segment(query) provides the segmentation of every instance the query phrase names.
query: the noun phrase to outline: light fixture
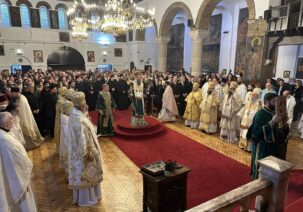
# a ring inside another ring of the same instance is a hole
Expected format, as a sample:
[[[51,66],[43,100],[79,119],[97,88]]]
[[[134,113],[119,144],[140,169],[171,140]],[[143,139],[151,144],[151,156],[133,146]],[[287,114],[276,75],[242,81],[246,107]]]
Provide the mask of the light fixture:
[[[98,4],[88,4],[83,0],[75,0],[73,6],[67,11],[73,30],[72,36],[81,40],[87,38],[89,30],[109,33],[117,36],[125,33],[129,30],[142,30],[145,28],[153,25],[153,23],[155,12],[155,8],[146,8],[137,6],[132,0],[118,0],[98,1]]]
[[[22,50],[20,49],[16,49],[16,54],[18,55],[22,55]]]

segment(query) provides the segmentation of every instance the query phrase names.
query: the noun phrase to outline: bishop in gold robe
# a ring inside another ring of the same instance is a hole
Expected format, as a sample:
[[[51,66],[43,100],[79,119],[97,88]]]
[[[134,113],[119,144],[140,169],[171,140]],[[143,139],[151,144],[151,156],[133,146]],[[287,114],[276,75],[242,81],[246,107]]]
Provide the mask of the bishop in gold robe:
[[[218,118],[218,112],[220,104],[221,103],[220,98],[215,91],[215,85],[213,82],[209,82],[207,94],[204,95],[206,96],[202,96],[202,101],[200,105],[201,112],[200,119],[200,124],[199,129],[204,131],[207,133],[215,133],[217,132]]]
[[[198,83],[194,83],[193,87],[193,91],[187,96],[185,100],[187,103],[184,115],[185,123],[186,126],[189,126],[196,129],[199,127],[200,119],[200,106],[202,99],[201,93],[199,89],[199,85]]]
[[[240,129],[240,139],[239,146],[240,148],[250,152],[252,151],[252,143],[246,139],[247,132],[253,121],[253,119],[256,113],[262,108],[262,104],[260,98],[262,91],[260,88],[255,88],[248,99],[249,99],[246,103],[244,107],[241,109],[237,115],[240,119],[241,120]]]

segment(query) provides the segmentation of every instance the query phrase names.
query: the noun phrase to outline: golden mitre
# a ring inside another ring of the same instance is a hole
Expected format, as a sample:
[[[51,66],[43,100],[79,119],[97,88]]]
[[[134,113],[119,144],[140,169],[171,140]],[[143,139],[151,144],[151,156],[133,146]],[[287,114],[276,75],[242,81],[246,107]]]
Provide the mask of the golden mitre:
[[[71,111],[73,107],[73,103],[70,101],[64,101],[64,102],[61,107],[62,113],[67,114]]]
[[[82,105],[86,104],[85,94],[82,92],[75,92],[72,96],[71,100],[75,107],[76,106],[84,106]]]
[[[58,94],[62,96],[65,96],[68,90],[66,87],[60,87],[58,90]]]
[[[70,89],[67,90],[65,95],[66,99],[72,100],[71,99],[75,91],[74,90],[70,88]]]

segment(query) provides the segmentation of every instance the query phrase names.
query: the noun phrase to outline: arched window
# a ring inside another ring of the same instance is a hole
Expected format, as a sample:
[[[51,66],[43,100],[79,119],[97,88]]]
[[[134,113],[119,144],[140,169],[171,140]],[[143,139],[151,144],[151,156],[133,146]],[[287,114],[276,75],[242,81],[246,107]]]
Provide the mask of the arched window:
[[[9,5],[7,3],[3,2],[0,4],[0,8],[1,22],[1,26],[11,26],[10,18]]]
[[[65,10],[63,8],[59,8],[58,11],[59,27],[59,29],[67,29],[67,24]]]
[[[46,6],[42,6],[39,8],[40,20],[41,28],[50,28],[49,13],[48,8]]]
[[[29,9],[27,5],[25,4],[21,4],[20,7],[20,15],[21,19],[22,27],[26,27],[27,28],[31,27],[30,16]]]

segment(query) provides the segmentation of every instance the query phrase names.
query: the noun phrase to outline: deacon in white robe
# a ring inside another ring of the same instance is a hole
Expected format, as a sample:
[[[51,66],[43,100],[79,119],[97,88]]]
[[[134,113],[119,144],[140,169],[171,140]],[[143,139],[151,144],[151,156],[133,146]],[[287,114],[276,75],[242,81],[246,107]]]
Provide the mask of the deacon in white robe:
[[[61,116],[60,114],[61,119],[60,124],[61,122],[60,139],[59,157],[60,159],[60,166],[65,169],[65,171],[68,177],[68,145],[69,147],[68,141],[69,131],[68,127],[69,119],[70,114],[73,107],[73,103],[67,100],[61,105]]]
[[[291,93],[287,90],[286,89],[283,93],[283,96],[287,97],[286,98],[286,100],[288,120],[287,122],[289,125],[290,126],[293,120],[294,106],[295,108],[296,102],[296,101],[294,97],[289,94]]]
[[[101,157],[101,153],[94,127],[87,115],[87,107],[84,93],[80,92],[74,92],[72,99],[74,106],[70,115],[68,126],[69,135],[68,138],[69,151],[68,158],[68,174],[69,188],[73,190],[73,203],[81,206],[88,206],[96,204],[97,202],[101,200],[101,183],[103,179],[103,175]]]
[[[0,211],[3,212],[19,212],[36,212],[37,210],[35,201],[33,193],[31,187],[30,183],[31,179],[31,174],[33,165],[28,157],[26,152],[24,148],[21,143],[14,138],[9,132],[13,125],[13,119],[10,113],[6,112],[0,112],[0,165],[1,169],[0,180]]]
[[[11,88],[12,98],[16,98],[16,102],[19,106],[20,107],[19,112],[20,126],[22,130],[23,134],[26,144],[26,149],[29,150],[33,149],[39,146],[44,139],[41,135],[35,120],[28,102],[25,96],[24,96],[20,93],[20,89],[16,87],[12,87],[14,88]]]

